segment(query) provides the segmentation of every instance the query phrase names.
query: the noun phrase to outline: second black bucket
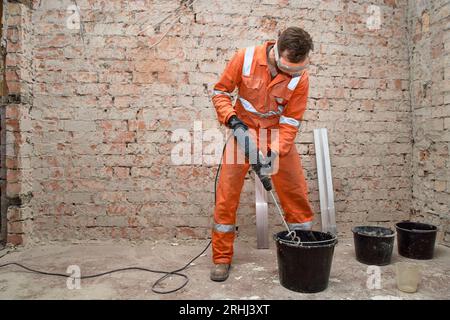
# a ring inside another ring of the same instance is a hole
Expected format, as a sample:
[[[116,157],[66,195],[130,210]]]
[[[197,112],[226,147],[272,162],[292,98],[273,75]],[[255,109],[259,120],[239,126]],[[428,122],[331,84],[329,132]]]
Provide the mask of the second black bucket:
[[[274,235],[277,247],[277,255],[279,276],[281,285],[288,289],[298,292],[309,293],[320,292],[327,288],[330,274],[335,244],[337,243],[337,238],[331,234],[314,231],[309,231],[295,230],[296,234],[301,240],[300,244],[295,243],[287,235],[287,231],[280,232]]]
[[[390,264],[394,244],[395,232],[388,228],[373,226],[359,226],[352,229],[354,237],[354,241],[356,258],[359,262],[370,265],[376,265],[381,266]]]
[[[437,231],[437,227],[433,225],[408,221],[404,221],[396,224],[396,227],[398,236],[397,241],[399,254],[408,258],[425,260],[433,258],[434,253],[434,249]]]

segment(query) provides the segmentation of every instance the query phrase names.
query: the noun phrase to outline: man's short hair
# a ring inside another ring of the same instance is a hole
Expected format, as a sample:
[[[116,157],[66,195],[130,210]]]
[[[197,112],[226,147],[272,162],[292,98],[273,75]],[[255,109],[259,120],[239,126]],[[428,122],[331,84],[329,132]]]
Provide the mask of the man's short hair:
[[[308,32],[298,27],[289,27],[280,34],[278,38],[277,44],[280,56],[286,50],[288,51],[287,56],[288,60],[293,63],[297,63],[303,61],[307,57],[309,52],[314,49],[312,39]]]

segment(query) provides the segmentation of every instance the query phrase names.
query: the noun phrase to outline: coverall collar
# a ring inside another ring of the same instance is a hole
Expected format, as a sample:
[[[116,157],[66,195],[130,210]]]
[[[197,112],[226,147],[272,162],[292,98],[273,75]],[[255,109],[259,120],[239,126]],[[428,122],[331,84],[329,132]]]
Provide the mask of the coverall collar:
[[[267,53],[267,49],[270,45],[274,45],[276,41],[268,41],[263,44],[263,46],[264,50],[261,51],[257,58],[259,65],[268,65],[267,56],[266,51]]]
[[[270,75],[270,71],[268,66],[267,55],[267,48],[272,45],[273,45],[277,42],[275,41],[268,41],[263,44],[263,50],[257,51],[255,53],[255,57],[259,65],[266,66],[267,70]],[[272,80],[269,85],[269,88],[273,86],[278,83],[285,81],[290,81],[293,77],[285,74],[281,72],[278,72],[274,78]],[[304,72],[303,70],[302,73]]]

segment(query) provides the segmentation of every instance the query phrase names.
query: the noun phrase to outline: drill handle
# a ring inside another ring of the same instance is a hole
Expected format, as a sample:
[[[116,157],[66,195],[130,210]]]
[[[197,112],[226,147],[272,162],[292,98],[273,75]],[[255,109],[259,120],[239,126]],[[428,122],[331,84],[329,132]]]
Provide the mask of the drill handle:
[[[262,166],[261,161],[264,157],[253,140],[249,135],[248,129],[240,126],[232,130],[233,134],[236,138],[237,142],[240,147],[244,152],[246,158],[251,164],[253,170],[258,177],[261,181],[265,189],[268,191],[272,190],[272,185],[270,176],[266,175],[261,172]]]

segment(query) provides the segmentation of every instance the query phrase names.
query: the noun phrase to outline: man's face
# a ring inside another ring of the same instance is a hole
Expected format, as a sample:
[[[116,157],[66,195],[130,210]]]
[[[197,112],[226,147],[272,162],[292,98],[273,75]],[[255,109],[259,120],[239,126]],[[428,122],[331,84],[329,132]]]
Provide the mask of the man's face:
[[[275,59],[278,70],[293,77],[298,76],[303,70],[307,69],[307,68],[309,64],[309,56],[304,59],[303,61],[296,63],[290,62],[288,58],[288,51],[286,50],[281,53],[281,56],[278,52],[277,44],[276,46],[275,44],[274,49]]]

